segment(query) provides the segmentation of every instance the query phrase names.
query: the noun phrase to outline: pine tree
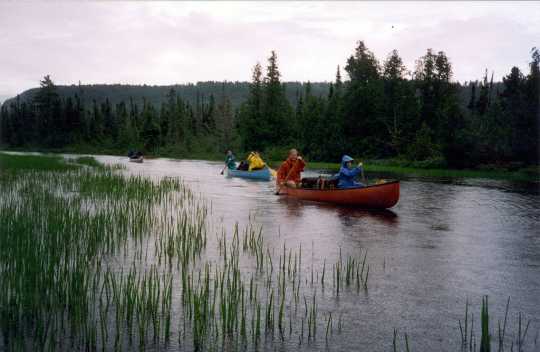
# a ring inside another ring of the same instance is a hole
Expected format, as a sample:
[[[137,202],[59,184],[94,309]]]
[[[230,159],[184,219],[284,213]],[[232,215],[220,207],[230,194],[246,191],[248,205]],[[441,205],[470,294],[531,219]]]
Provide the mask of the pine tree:
[[[263,83],[263,95],[261,123],[259,127],[261,140],[257,149],[264,149],[271,146],[280,146],[287,145],[290,141],[292,134],[290,129],[291,123],[292,110],[288,101],[285,96],[285,88],[281,85],[276,52],[272,50],[271,55],[268,59],[267,73]]]
[[[527,106],[529,145],[529,149],[526,160],[529,163],[540,164],[540,93],[540,50],[534,47],[531,51],[530,74],[527,77],[527,81],[525,89],[525,94],[527,98]]]
[[[188,133],[186,119],[187,121],[187,115],[188,107],[186,103],[179,97],[177,97],[176,102],[176,107],[174,119],[176,123],[176,127],[175,138],[176,143],[184,144],[185,146],[185,141]]]
[[[321,160],[325,160],[329,161],[340,160],[341,156],[346,152],[344,138],[344,116],[343,85],[340,69],[338,65],[337,69],[335,82],[330,87],[328,97],[328,101],[326,105],[323,122],[324,124],[321,128],[323,133],[321,141],[322,147],[322,151],[320,156]]]
[[[407,96],[405,75],[407,71],[397,50],[393,50],[388,56],[383,66],[383,70],[385,103],[385,111],[383,121],[388,132],[388,144],[393,152],[398,154],[402,151],[404,132],[403,120],[405,120],[404,114],[407,108],[406,103],[412,103],[406,100]]]
[[[302,124],[304,120],[304,94],[297,87],[296,96],[295,94],[296,105],[294,113],[294,118],[292,122],[291,121],[292,138],[296,145],[300,145],[302,140]]]
[[[101,104],[101,109],[103,117],[104,131],[105,134],[112,143],[113,144],[117,143],[118,137],[118,125],[116,116],[113,110],[110,102],[108,98],[106,98],[104,103]]]
[[[321,148],[322,136],[322,132],[325,127],[322,121],[323,107],[322,100],[311,94],[311,83],[307,82],[305,86],[304,100],[305,102],[302,106],[303,109],[302,114],[302,120],[300,124],[301,132],[302,130],[301,137],[303,144],[302,149],[304,153],[310,156],[311,158],[320,160],[322,152]]]
[[[117,105],[116,109],[116,113],[119,127],[118,144],[119,146],[127,148],[129,150],[133,150],[138,149],[138,134],[132,118],[128,112],[126,104],[122,102]]]
[[[248,99],[239,109],[238,126],[242,140],[243,148],[246,150],[262,150],[263,144],[262,134],[261,131],[268,127],[265,125],[266,121],[262,117],[263,113],[262,109],[263,101],[262,71],[261,66],[258,62],[253,68],[252,77]]]
[[[480,116],[484,115],[487,111],[489,106],[489,86],[487,74],[488,76],[487,69],[486,69],[485,73],[484,78],[480,87],[480,92],[479,97],[475,105],[476,111]]]
[[[220,100],[217,106],[215,124],[216,124],[215,131],[216,135],[218,139],[218,152],[223,152],[228,149],[234,149],[235,145],[235,131],[234,129],[235,125],[233,112],[231,104],[229,97],[225,94],[224,87],[223,87],[221,95]]]
[[[74,137],[77,132],[78,127],[76,121],[78,112],[75,106],[71,97],[67,97],[65,105],[65,126],[66,140],[66,144],[70,144],[74,142],[75,138]]]
[[[58,134],[61,131],[54,129],[62,124],[57,120],[60,119],[59,111],[60,98],[57,92],[57,89],[49,75],[46,75],[40,83],[40,88],[34,98],[33,102],[39,123],[38,127],[39,143],[43,145],[54,146],[58,138]]]
[[[83,135],[83,128],[84,130],[83,122],[85,111],[82,99],[80,94],[76,93],[74,97],[74,109],[73,114],[70,119],[69,122],[72,138],[72,142],[76,143],[80,141]]]
[[[504,90],[501,95],[503,108],[508,120],[511,131],[511,147],[513,159],[522,160],[526,153],[527,147],[525,143],[525,139],[523,134],[528,128],[526,121],[526,112],[524,111],[525,97],[523,93],[524,89],[525,79],[518,67],[512,67],[510,74],[503,78],[504,86]]]
[[[160,142],[160,134],[159,125],[157,121],[157,115],[153,106],[153,105],[145,101],[143,107],[142,116],[143,122],[143,126],[140,135],[145,152],[152,152],[159,146]]]
[[[470,83],[471,89],[470,99],[468,104],[467,107],[470,111],[470,112],[474,114],[476,107],[476,82],[472,82]]]
[[[438,144],[438,149],[442,150],[444,156],[451,166],[459,166],[464,157],[464,152],[463,147],[459,145],[457,131],[462,129],[464,125],[464,119],[460,109],[456,90],[457,86],[451,83],[452,73],[452,66],[446,54],[442,51],[434,54],[432,49],[428,49],[426,55],[420,58],[417,62],[417,68],[415,74],[416,83],[421,93],[421,120],[426,123],[434,135],[434,143]]]
[[[421,120],[431,125],[432,125],[435,118],[436,110],[436,102],[437,98],[435,94],[435,59],[436,57],[432,49],[428,49],[426,54],[416,62],[416,69],[414,76],[418,87],[421,93]]]
[[[167,94],[167,97],[165,105],[165,116],[161,116],[162,124],[162,133],[166,138],[167,143],[174,144],[180,140],[179,134],[182,127],[179,125],[178,106],[178,101],[177,96],[175,90],[171,88]],[[166,126],[168,128],[164,129],[165,122],[163,120],[167,119]]]
[[[380,137],[384,130],[382,127],[381,117],[383,108],[383,85],[379,73],[379,64],[373,53],[369,51],[363,42],[359,41],[356,49],[354,55],[350,56],[345,67],[350,79],[346,87],[344,98],[344,129],[345,141],[348,146],[348,153],[359,155],[374,155],[381,149],[384,139]]]
[[[49,139],[48,146],[56,148],[63,147],[66,143],[66,137],[67,139],[65,128],[66,119],[65,115],[65,111],[62,100],[59,98],[53,102],[52,113],[52,127]]]
[[[368,85],[372,81],[379,79],[379,64],[373,53],[365,45],[363,41],[359,41],[355,49],[355,53],[348,58],[346,67],[345,68],[352,82],[357,84]]]
[[[88,142],[93,143],[99,143],[103,141],[104,137],[104,129],[103,118],[101,110],[95,100],[93,100],[93,104],[91,113],[89,116],[89,129]]]
[[[203,108],[202,117],[202,124],[207,134],[215,133],[216,123],[215,119],[216,111],[216,105],[214,95],[210,93],[209,101],[208,105]]]
[[[169,134],[169,130],[170,114],[169,110],[167,108],[167,104],[166,102],[162,102],[160,111],[159,116],[159,124],[161,137],[161,145],[164,146],[166,145],[168,141],[167,138]]]

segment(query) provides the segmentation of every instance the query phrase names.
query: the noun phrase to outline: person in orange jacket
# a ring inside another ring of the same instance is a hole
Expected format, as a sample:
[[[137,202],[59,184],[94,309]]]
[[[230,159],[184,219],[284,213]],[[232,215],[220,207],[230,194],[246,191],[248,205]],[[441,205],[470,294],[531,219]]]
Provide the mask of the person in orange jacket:
[[[306,165],[301,156],[298,155],[298,151],[295,149],[290,149],[287,160],[282,163],[277,172],[277,184],[280,189],[285,184],[290,187],[297,187],[301,180],[301,174],[304,170],[305,165]]]

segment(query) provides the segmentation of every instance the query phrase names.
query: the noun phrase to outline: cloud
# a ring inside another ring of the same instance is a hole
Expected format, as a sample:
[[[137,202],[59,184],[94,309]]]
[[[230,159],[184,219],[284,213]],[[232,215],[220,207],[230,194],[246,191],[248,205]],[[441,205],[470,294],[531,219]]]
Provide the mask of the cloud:
[[[36,85],[43,75],[50,74],[57,83],[104,83],[167,84],[208,80],[249,80],[252,66],[259,60],[264,65],[270,50],[277,50],[283,80],[318,81],[333,80],[337,64],[343,65],[353,50],[357,40],[363,40],[381,61],[393,48],[398,49],[409,69],[414,68],[414,61],[425,53],[428,47],[445,51],[453,63],[455,79],[462,81],[480,78],[485,68],[496,70],[496,77],[503,77],[514,64],[526,71],[530,48],[540,39],[540,5],[536,3],[435,3],[385,2],[379,3],[357,2],[202,2],[150,2],[20,3],[0,2],[0,95],[12,95]]]

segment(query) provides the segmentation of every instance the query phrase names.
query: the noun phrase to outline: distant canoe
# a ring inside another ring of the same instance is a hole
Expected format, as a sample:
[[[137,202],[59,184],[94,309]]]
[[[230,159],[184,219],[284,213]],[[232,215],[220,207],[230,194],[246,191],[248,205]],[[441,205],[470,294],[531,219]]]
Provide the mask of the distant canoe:
[[[227,169],[227,176],[232,177],[237,177],[250,179],[259,180],[269,181],[271,178],[271,173],[268,167],[266,167],[260,170],[249,171],[237,170]]]
[[[143,163],[143,156],[141,156],[139,157],[129,158],[129,161],[132,162],[139,163]]]
[[[280,194],[286,195],[304,200],[330,203],[343,205],[356,206],[368,209],[385,209],[393,207],[399,201],[400,189],[399,181],[392,181],[360,188],[320,190],[318,189],[309,189],[281,187]]]

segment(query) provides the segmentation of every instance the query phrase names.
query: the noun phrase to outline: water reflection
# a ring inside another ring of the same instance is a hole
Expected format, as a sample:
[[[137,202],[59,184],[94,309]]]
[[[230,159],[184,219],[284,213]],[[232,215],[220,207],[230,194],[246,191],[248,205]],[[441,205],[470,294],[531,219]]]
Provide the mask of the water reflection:
[[[304,208],[304,206],[300,200],[293,198],[285,196],[279,196],[278,201],[279,204],[286,209],[287,216],[290,217],[297,217],[302,215],[302,211]]]
[[[300,200],[296,198],[284,196],[280,196],[277,202],[287,209],[287,216],[294,217],[302,216],[302,211],[307,207],[312,207],[321,211],[335,215],[340,219],[344,221],[362,218],[370,218],[386,224],[388,225],[397,224],[398,218],[398,214],[393,211],[388,209],[378,210],[361,209],[357,207],[330,204],[313,202]]]
[[[387,225],[396,225],[398,222],[398,215],[393,211],[388,209],[380,210],[365,210],[352,207],[337,207],[337,211],[338,215],[342,218],[372,218],[378,221]]]

